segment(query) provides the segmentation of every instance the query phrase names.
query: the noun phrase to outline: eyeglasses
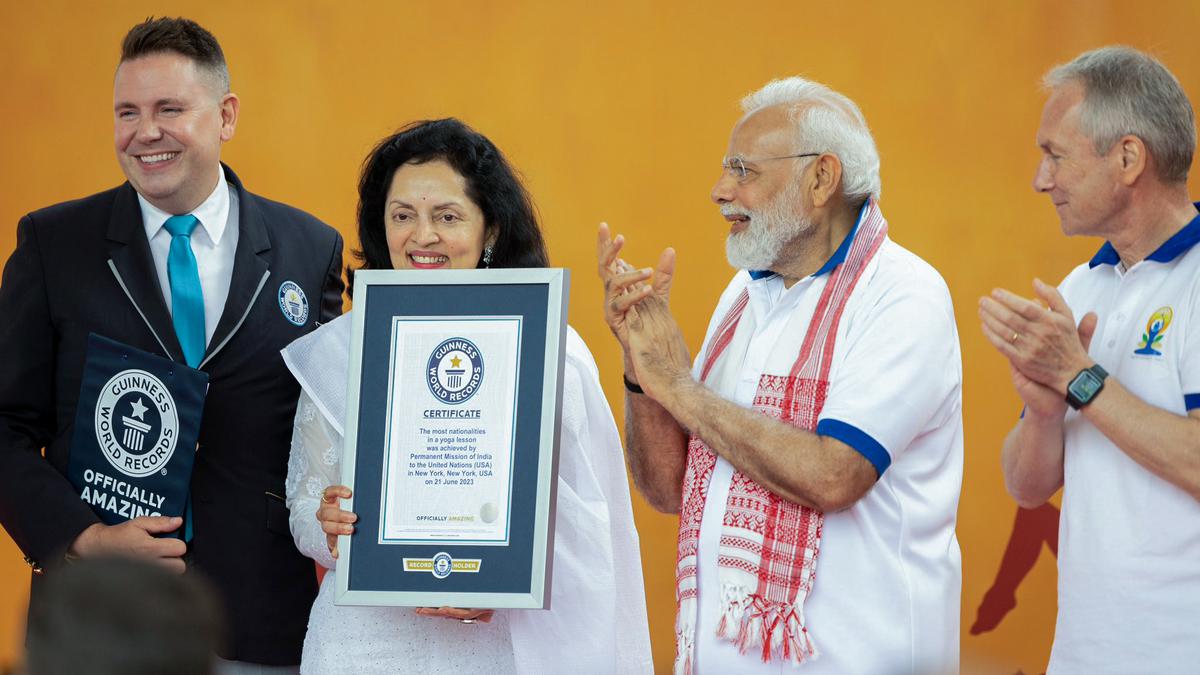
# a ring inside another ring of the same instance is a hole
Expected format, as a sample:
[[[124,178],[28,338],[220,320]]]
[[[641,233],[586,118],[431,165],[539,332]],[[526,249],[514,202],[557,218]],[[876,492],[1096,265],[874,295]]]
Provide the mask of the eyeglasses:
[[[742,182],[749,178],[753,171],[745,166],[745,162],[755,163],[776,160],[819,156],[824,153],[813,152],[793,155],[748,160],[738,157],[725,158],[722,162],[722,166],[723,170],[732,172],[739,182]]]

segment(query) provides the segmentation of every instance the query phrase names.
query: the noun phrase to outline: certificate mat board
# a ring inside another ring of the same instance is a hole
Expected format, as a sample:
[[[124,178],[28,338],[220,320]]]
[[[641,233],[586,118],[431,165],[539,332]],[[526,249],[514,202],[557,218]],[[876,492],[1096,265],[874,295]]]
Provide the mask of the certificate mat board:
[[[354,493],[342,506],[358,514],[354,536],[339,536],[336,605],[441,606],[536,609],[549,607],[569,275],[564,269],[506,269],[502,270],[365,270],[356,272],[342,478]]]

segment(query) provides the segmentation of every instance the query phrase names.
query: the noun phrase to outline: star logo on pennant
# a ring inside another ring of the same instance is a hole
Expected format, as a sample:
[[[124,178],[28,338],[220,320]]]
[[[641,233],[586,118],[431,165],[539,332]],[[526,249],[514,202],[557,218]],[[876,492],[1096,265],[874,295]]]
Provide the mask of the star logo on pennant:
[[[138,398],[131,404],[133,417],[144,422],[144,415],[148,409],[145,405],[143,405],[140,398]]]

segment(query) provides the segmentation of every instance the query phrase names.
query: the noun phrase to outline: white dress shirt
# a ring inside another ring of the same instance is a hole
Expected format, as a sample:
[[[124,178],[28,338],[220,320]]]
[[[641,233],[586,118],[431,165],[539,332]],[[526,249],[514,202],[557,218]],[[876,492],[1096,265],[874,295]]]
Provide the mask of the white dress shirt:
[[[190,237],[191,247],[196,259],[203,296],[205,315],[205,345],[209,344],[225,306],[230,286],[239,232],[239,216],[237,191],[229,186],[222,169],[214,190],[191,214],[200,221]],[[166,220],[173,215],[159,209],[139,194],[138,197],[147,238],[168,312],[172,313],[172,298],[167,263],[172,236],[164,227]]]

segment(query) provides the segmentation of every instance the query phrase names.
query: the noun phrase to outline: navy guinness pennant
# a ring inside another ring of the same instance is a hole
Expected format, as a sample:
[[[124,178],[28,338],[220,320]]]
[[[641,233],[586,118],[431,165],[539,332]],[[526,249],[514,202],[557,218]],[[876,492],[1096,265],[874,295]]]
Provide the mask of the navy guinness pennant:
[[[83,501],[88,503],[104,523],[112,525],[140,516],[182,516],[187,500],[208,379],[206,373],[92,333],[89,338],[78,404],[67,475]]]

